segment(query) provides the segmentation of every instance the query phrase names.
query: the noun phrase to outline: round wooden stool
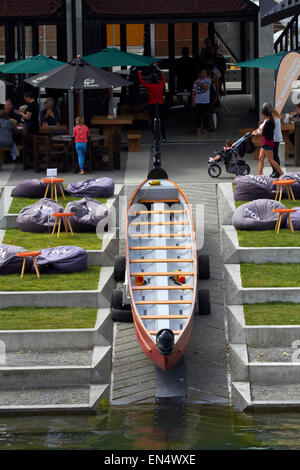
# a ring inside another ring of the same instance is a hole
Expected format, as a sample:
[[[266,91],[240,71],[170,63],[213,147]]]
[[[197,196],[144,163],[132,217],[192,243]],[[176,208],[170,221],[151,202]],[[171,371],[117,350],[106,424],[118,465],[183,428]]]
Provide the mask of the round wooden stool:
[[[283,214],[287,214],[289,225],[290,230],[293,232],[294,232],[294,230],[290,214],[297,211],[295,210],[297,209],[290,209],[284,208],[280,209],[273,209],[273,212],[278,213],[279,215],[276,223],[275,230],[278,234],[280,229],[280,228]]]
[[[33,251],[29,252],[29,251],[27,252],[23,252],[17,253],[16,257],[17,256],[21,258],[23,258],[23,263],[21,273],[21,278],[23,278],[25,269],[26,262],[26,258],[31,257],[32,257],[35,268],[36,274],[38,278],[40,278],[40,274],[36,261],[35,257],[41,254],[41,251]]]
[[[62,178],[56,178],[50,177],[48,178],[43,178],[42,182],[47,184],[47,185],[44,196],[45,199],[47,196],[50,185],[51,185],[51,199],[53,199],[53,193],[55,197],[55,199],[56,203],[57,201],[57,185],[60,190],[62,196],[65,201],[65,195],[63,189],[63,185],[60,183],[63,183],[65,180]]]
[[[55,232],[55,229],[58,221],[58,225],[57,238],[59,238],[60,234],[61,223],[62,219],[64,224],[66,234],[68,234],[68,225],[72,236],[74,236],[74,235],[71,224],[69,218],[70,217],[74,216],[74,212],[70,212],[72,213],[53,213],[51,216],[56,218],[55,221],[51,236],[53,236]]]
[[[285,186],[287,190],[288,198],[290,200],[296,201],[291,187],[292,184],[296,183],[296,179],[282,179],[280,180],[276,180],[272,183],[276,186],[276,193],[275,200],[281,201],[282,197],[283,187]]]

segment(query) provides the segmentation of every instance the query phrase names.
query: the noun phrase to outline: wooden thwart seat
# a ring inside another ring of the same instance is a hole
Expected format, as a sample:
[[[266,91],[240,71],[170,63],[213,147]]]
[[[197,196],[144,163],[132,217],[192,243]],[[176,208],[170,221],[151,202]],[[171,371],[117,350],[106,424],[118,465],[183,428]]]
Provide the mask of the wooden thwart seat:
[[[128,235],[132,238],[143,238],[147,237],[150,238],[154,237],[167,238],[185,237],[189,237],[190,235],[190,233],[185,233],[187,234],[182,233],[174,234],[175,233],[163,234],[154,234],[148,233],[150,234],[130,234]]]
[[[161,304],[165,305],[172,304],[192,304],[192,300],[146,300],[144,301],[135,301],[136,305],[144,305]]]
[[[130,276],[173,276],[179,273],[173,272],[134,272],[130,273]],[[194,272],[184,272],[180,271],[180,275],[185,276],[194,276]]]
[[[186,213],[186,210],[140,210],[142,211],[137,211],[134,213],[128,215],[134,215],[151,214],[181,214]]]
[[[132,290],[192,290],[194,289],[193,286],[134,286],[133,285]]]
[[[159,200],[154,200],[148,199],[150,200],[144,199],[139,199],[138,202],[142,204],[153,203],[179,203],[180,201],[180,199],[178,197],[177,199],[173,199]]]
[[[187,319],[190,317],[187,315],[141,315],[140,318],[144,320],[160,319],[164,320],[173,319]]]
[[[144,246],[134,247],[130,247],[130,250],[169,250],[188,249],[192,249],[192,246],[190,245],[183,245],[179,246]]]
[[[142,259],[130,260],[130,263],[159,263],[178,262],[193,262],[193,258],[185,258],[187,259],[181,258],[183,259],[178,258],[172,259],[165,258],[163,259]]]
[[[176,222],[172,221],[164,222],[157,221],[159,222],[133,222],[129,224],[132,226],[145,226],[149,225],[152,226],[157,225],[161,226],[168,225],[174,226],[172,225],[189,225],[189,222],[187,221],[181,221]]]

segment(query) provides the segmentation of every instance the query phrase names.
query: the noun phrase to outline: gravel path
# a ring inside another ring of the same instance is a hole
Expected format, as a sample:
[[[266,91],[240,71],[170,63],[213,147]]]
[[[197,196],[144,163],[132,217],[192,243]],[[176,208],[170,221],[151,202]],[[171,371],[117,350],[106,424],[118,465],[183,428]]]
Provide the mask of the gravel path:
[[[248,347],[248,356],[250,362],[292,362],[292,354],[294,350],[292,348],[288,347]]]
[[[4,367],[17,367],[40,366],[63,366],[67,365],[78,366],[91,365],[92,361],[92,350],[75,350],[37,351],[23,351],[21,350],[13,353],[6,353],[6,362]]]
[[[0,397],[0,406],[40,405],[71,404],[89,404],[89,394],[90,386],[79,386],[77,387],[63,387],[42,389],[40,388],[34,388],[19,390],[1,390]]]

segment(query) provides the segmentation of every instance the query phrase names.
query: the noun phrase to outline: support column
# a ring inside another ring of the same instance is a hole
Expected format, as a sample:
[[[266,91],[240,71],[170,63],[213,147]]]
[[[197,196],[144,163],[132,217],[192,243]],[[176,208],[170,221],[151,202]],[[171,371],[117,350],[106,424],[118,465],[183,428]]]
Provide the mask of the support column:
[[[6,24],[5,27],[5,62],[7,63],[11,62],[15,60],[15,43],[14,30],[14,26],[10,24]]]
[[[198,22],[196,23],[192,23],[192,55],[194,59],[197,59],[199,55],[199,26]]]
[[[74,47],[73,40],[74,34],[73,27],[73,0],[66,0],[66,21],[67,43],[67,58],[70,62],[73,58],[73,45]],[[68,89],[68,103],[69,125],[69,133],[72,134],[72,130],[74,125],[74,92]]]
[[[121,51],[127,51],[127,25],[125,24],[120,24],[120,47]]]
[[[214,24],[213,22],[209,22],[208,25],[208,37],[210,40],[212,44],[214,42],[215,32],[214,34],[215,29],[214,28]]]
[[[168,45],[169,67],[169,94],[168,99],[169,103],[171,102],[172,98],[175,93],[175,27],[174,23],[169,23],[168,26]]]
[[[34,56],[39,54],[39,29],[38,25],[34,24],[31,26],[32,32],[32,55]]]
[[[240,31],[241,51],[240,61],[245,61],[246,59],[246,23],[241,21],[240,26]],[[246,77],[247,69],[243,67],[242,66],[241,71],[242,92],[242,93],[246,93]]]
[[[151,54],[151,28],[150,24],[146,23],[144,26],[144,55],[150,56]]]
[[[75,0],[75,7],[76,29],[76,55],[79,54],[82,58],[83,54],[83,30],[82,9],[82,0]],[[84,90],[79,91],[80,109],[80,114],[84,116]]]
[[[259,69],[259,106],[261,107],[264,102],[274,102],[274,71],[266,69]],[[259,19],[258,29],[259,45],[259,53],[258,57],[262,57],[265,56],[274,54],[273,35],[273,24],[262,27],[260,25],[260,17]]]
[[[56,26],[56,30],[57,50],[57,59],[63,62],[67,62],[67,39],[66,28],[64,24],[59,24]]]

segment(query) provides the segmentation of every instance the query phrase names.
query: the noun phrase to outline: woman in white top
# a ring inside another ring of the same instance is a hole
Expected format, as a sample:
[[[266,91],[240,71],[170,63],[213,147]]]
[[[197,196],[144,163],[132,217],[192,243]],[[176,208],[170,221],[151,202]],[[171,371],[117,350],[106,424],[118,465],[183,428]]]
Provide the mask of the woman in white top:
[[[273,107],[271,103],[264,103],[263,107],[268,107],[272,114],[275,123],[274,136],[274,142],[273,157],[280,167],[280,161],[278,153],[279,147],[280,142],[284,140],[283,139],[281,129],[281,124],[280,115],[277,110]],[[273,168],[273,172],[270,176],[273,178],[277,178],[281,175],[276,171],[274,167],[271,168]]]
[[[196,119],[197,135],[200,136],[201,134],[201,121],[203,121],[204,134],[207,134],[209,126],[209,113],[210,93],[211,79],[207,75],[207,69],[202,69],[199,73],[198,78],[194,84],[192,95],[192,106],[196,108]]]

